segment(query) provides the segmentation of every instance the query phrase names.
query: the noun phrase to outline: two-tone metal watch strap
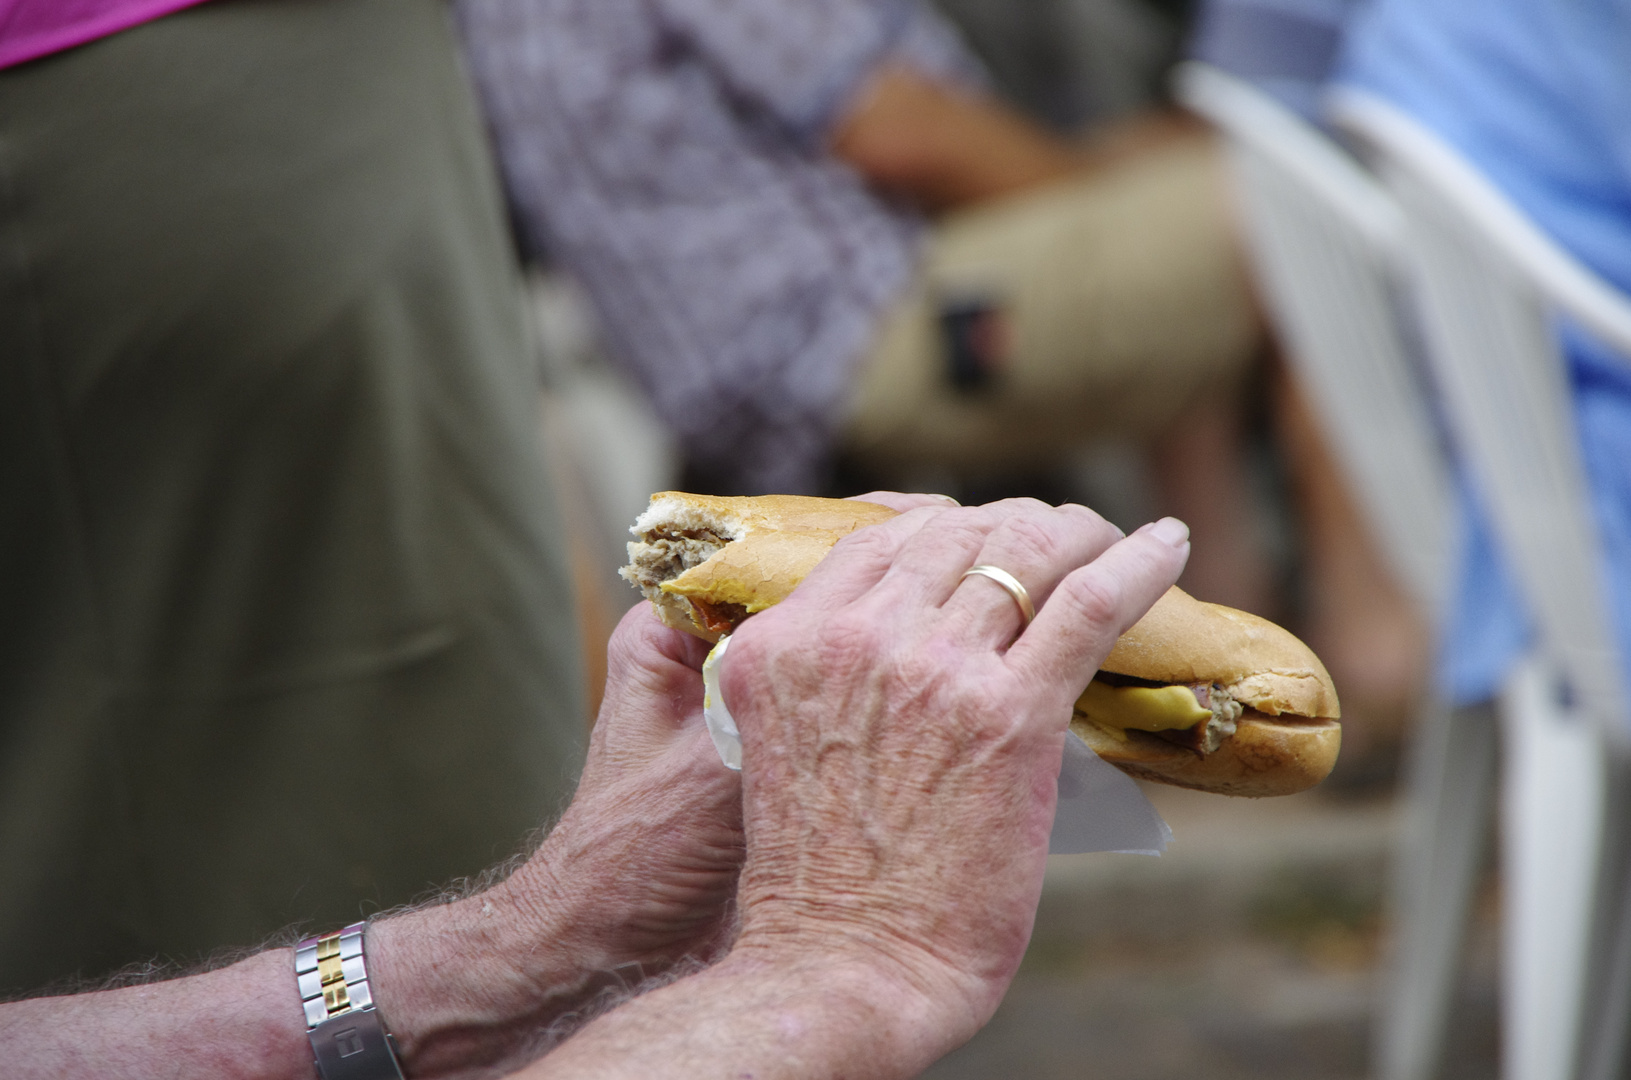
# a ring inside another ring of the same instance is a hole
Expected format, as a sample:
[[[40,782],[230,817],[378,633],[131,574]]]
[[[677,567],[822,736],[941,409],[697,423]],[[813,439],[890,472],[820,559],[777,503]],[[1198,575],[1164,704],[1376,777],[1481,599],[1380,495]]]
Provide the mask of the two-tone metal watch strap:
[[[359,922],[337,932],[302,940],[295,953],[295,967],[310,1040],[320,1076],[325,1080],[404,1080],[391,1039],[374,1006],[363,953],[363,935],[366,924]]]

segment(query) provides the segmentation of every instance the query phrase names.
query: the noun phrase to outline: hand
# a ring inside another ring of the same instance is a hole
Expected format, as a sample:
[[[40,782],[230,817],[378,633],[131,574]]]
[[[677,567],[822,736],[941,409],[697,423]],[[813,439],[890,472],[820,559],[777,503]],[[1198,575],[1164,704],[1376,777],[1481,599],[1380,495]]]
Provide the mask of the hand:
[[[1015,502],[980,509],[922,508],[845,540],[790,600],[740,629],[723,681],[743,730],[747,772],[739,819],[733,778],[717,767],[698,720],[701,646],[636,612],[619,629],[607,706],[577,801],[538,853],[508,880],[477,896],[380,921],[368,931],[370,982],[413,1076],[489,1075],[533,1057],[540,1031],[583,1002],[596,970],[621,958],[661,959],[714,942],[737,863],[739,821],[751,855],[741,870],[742,935],[725,961],[604,1015],[526,1072],[536,1076],[713,1076],[729,1068],[768,1077],[913,1075],[989,1017],[1023,950],[1038,893],[1068,704],[1115,639],[1176,578],[1188,546],[1176,521],[1123,539],[1087,510]],[[223,970],[153,986],[11,1004],[0,1011],[0,1040],[13,1073],[56,1076],[65,1060],[101,1075],[214,1075],[247,1061],[259,1076],[309,1076],[311,1066],[286,949],[264,952]],[[1013,571],[1044,604],[1022,634],[1011,599],[982,579],[957,580],[976,561]],[[200,1009],[212,1015],[211,1038],[198,1038]]]
[[[740,774],[723,767],[703,724],[701,666],[710,648],[703,640],[664,626],[648,604],[640,604],[622,620],[610,643],[607,690],[592,739],[587,764],[572,806],[536,858],[513,879],[516,887],[527,888],[535,871],[560,883],[549,891],[576,895],[566,906],[590,914],[576,941],[605,958],[606,966],[636,962],[650,968],[685,955],[709,960],[732,931],[736,877],[743,857],[740,809]],[[858,497],[902,511],[951,503],[943,496],[875,492]]]
[[[613,639],[608,693],[576,800],[536,854],[505,881],[474,896],[375,921],[367,930],[366,949],[371,986],[409,1075],[420,1077],[490,1076],[532,1059],[557,1020],[592,1003],[609,970],[633,962],[656,967],[687,951],[706,951],[723,920],[741,859],[739,781],[721,765],[701,723],[700,667],[707,644],[661,626],[644,604],[624,619]],[[69,1072],[110,1076],[220,1076],[246,1069],[261,1077],[314,1076],[288,948],[263,952],[227,969],[167,983],[0,1008],[0,1048],[11,1075],[47,1077]],[[200,1039],[196,1017],[210,1015],[208,1038]]]
[[[736,882],[743,856],[739,774],[722,765],[703,724],[701,667],[710,646],[664,624],[642,603],[622,619],[610,642],[608,683],[582,778],[571,805],[536,853],[499,885],[468,900],[380,922],[369,931],[369,947],[383,976],[379,992],[406,1056],[420,1073],[513,1060],[528,1053],[526,1035],[583,1006],[613,972],[623,981],[659,972],[684,956],[710,961],[727,943],[732,930]],[[903,510],[927,504],[946,505],[940,497],[876,493],[864,497]]]
[[[1176,521],[1126,537],[1085,508],[1018,501],[977,508],[920,509],[844,540],[788,601],[746,623],[736,634],[721,686],[744,737],[745,828],[749,854],[740,885],[742,932],[730,963],[758,955],[770,966],[849,964],[880,973],[898,989],[887,1007],[915,1017],[920,1067],[973,1033],[993,1012],[1028,942],[1044,868],[1063,741],[1074,699],[1118,636],[1177,578],[1187,553],[1187,531]],[[994,563],[1020,578],[1037,604],[1038,616],[1022,634],[1017,604],[990,580],[960,576],[975,563]]]
[[[609,643],[609,683],[573,803],[533,855],[503,881],[469,898],[375,922],[368,931],[367,946],[376,999],[391,1025],[411,1074],[433,1076],[504,1070],[534,1055],[553,1024],[589,1007],[608,985],[638,981],[690,953],[706,958],[722,942],[742,855],[739,778],[722,765],[703,727],[700,669],[708,644],[662,625],[645,603],[623,618]]]
[[[576,948],[601,956],[605,967],[636,962],[651,968],[689,953],[707,957],[726,929],[742,856],[739,774],[723,766],[703,724],[701,666],[710,648],[706,642],[661,624],[649,604],[640,603],[623,618],[609,643],[607,690],[593,734],[584,772],[572,804],[539,851],[507,884],[511,889],[538,891],[556,905],[581,913],[571,935]]]

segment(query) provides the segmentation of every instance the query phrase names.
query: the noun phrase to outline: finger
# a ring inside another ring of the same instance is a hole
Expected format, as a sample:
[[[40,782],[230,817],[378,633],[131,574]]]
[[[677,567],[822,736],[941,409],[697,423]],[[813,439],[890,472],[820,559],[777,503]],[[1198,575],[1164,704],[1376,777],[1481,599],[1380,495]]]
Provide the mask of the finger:
[[[711,646],[707,641],[669,626],[662,622],[653,604],[641,602],[624,614],[614,630],[608,645],[609,662],[621,672],[624,665],[648,666],[652,656],[678,663],[699,672]]]
[[[1141,529],[1113,545],[1092,562],[1069,574],[1054,590],[1036,618],[1004,656],[1007,667],[1024,683],[1057,689],[1060,694],[1074,697],[1090,680],[1120,634],[1137,621],[1178,578],[1189,555],[1188,527],[1176,519],[1168,518]]]
[[[1056,585],[1070,572],[1092,561],[1122,537],[1121,531],[1087,507],[1071,504],[1059,507],[1020,507],[991,531],[974,562],[997,567],[1013,576],[1022,586],[1037,611],[1042,609]],[[1000,583],[983,576],[963,578],[943,607],[950,622],[960,629],[960,637],[981,647],[998,647],[1013,643],[1025,626],[1021,605]]]
[[[903,611],[941,607],[955,591],[963,572],[970,567],[990,534],[1007,516],[1027,510],[1047,509],[1046,505],[1034,500],[1007,500],[978,507],[962,507],[945,510],[906,540],[878,583],[876,600],[890,609]]]
[[[855,501],[863,501],[882,505],[903,513],[909,510],[924,506],[956,506],[960,505],[956,500],[947,495],[930,493],[904,493],[889,491],[874,491],[866,494],[852,497]]]
[[[833,610],[853,601],[874,587],[883,578],[913,536],[950,509],[946,503],[936,500],[930,504],[911,509],[892,519],[864,528],[841,539],[788,598],[771,610],[787,609],[786,617],[815,610]]]

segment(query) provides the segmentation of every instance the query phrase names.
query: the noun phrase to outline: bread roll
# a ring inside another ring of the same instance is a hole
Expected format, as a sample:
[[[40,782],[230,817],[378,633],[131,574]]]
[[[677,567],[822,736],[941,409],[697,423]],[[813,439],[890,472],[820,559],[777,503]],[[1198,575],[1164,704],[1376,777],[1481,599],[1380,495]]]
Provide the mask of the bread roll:
[[[1242,796],[1282,795],[1304,790],[1328,776],[1340,747],[1339,703],[1328,673],[1313,652],[1289,632],[1257,616],[1196,600],[1174,586],[1116,644],[1076,706],[1070,726],[1100,757],[1136,777],[1195,789]],[[874,503],[793,496],[721,497],[659,492],[631,529],[630,562],[620,574],[641,589],[666,624],[715,642],[746,618],[784,599],[841,537],[892,517],[896,512]]]

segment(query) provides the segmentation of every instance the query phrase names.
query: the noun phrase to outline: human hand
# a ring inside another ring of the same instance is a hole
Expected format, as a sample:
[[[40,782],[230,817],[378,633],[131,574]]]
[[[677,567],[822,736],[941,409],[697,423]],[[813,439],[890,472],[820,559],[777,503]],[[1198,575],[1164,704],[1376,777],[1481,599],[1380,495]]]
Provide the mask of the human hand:
[[[575,897],[562,906],[590,915],[579,928],[578,948],[604,957],[607,965],[636,962],[651,968],[686,954],[709,959],[732,930],[736,876],[743,858],[739,774],[723,767],[703,725],[701,667],[710,647],[700,639],[664,626],[648,604],[640,604],[622,620],[610,643],[607,688],[582,779],[570,809],[535,858],[512,879],[513,888],[530,888],[534,876],[546,874],[553,884],[544,892],[558,904],[563,893]],[[944,496],[877,491],[858,497],[902,511],[951,503]]]
[[[739,775],[722,765],[703,724],[701,667],[709,648],[707,642],[663,625],[649,604],[640,603],[623,618],[609,642],[607,686],[580,783],[570,807],[534,857],[505,884],[511,890],[536,894],[556,908],[578,912],[571,934],[574,947],[607,967],[630,963],[656,966],[687,953],[710,954],[726,924],[742,856]]]
[[[1126,537],[1085,508],[1016,501],[975,508],[920,509],[845,539],[788,600],[739,628],[721,678],[725,698],[743,734],[747,859],[739,890],[743,930],[730,960],[866,968],[897,988],[887,1007],[918,1018],[913,1026],[918,1068],[974,1032],[993,1012],[1027,944],[1045,863],[1061,754],[1072,702],[1116,639],[1176,580],[1188,551],[1187,531],[1176,521]],[[1036,621],[1021,633],[1018,605],[990,580],[960,576],[979,562],[1006,568],[1024,583],[1038,606]]]
[[[608,684],[573,802],[534,853],[502,880],[470,897],[376,922],[368,931],[369,965],[379,973],[375,994],[415,1075],[459,1075],[466,1069],[501,1069],[533,1056],[552,1025],[588,1008],[604,989],[657,973],[687,953],[706,958],[722,940],[742,856],[739,776],[722,766],[703,725],[700,669],[708,644],[667,627],[642,602],[622,619],[608,644]]]
[[[483,1060],[492,1065],[526,1052],[516,1032],[547,1027],[554,1017],[580,1009],[614,971],[619,981],[659,972],[684,956],[708,961],[729,941],[736,881],[742,858],[739,775],[722,765],[703,724],[700,668],[709,648],[704,641],[664,626],[645,603],[623,618],[608,646],[608,684],[583,773],[572,804],[535,853],[503,881],[469,899],[377,923],[369,931],[369,946],[385,975],[382,994],[405,1054],[421,1072]],[[881,492],[862,497],[901,510],[947,503],[942,497]]]

